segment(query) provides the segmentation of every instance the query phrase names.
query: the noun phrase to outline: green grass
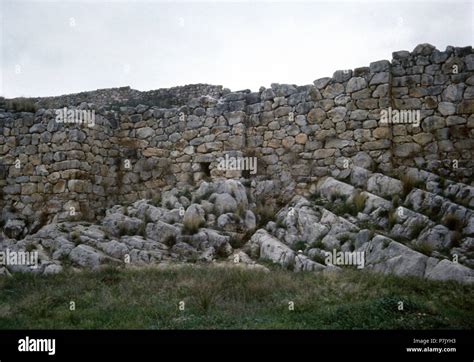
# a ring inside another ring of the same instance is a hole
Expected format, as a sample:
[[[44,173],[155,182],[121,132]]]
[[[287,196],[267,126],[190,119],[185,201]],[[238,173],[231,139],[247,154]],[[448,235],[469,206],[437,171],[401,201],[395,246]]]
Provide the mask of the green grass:
[[[16,274],[12,277],[0,277],[0,329],[53,329],[136,329],[349,329],[431,329],[452,328],[471,329],[474,325],[474,287],[451,282],[438,282],[373,274],[362,271],[344,270],[339,273],[294,273],[275,268],[269,273],[239,269],[195,266],[163,269],[150,268],[140,269],[106,269],[96,272],[66,272],[58,275],[36,276],[29,274]],[[295,302],[295,311],[288,311],[289,301]],[[76,311],[69,311],[70,301],[75,301]],[[185,301],[185,311],[179,311],[179,301]],[[398,301],[404,302],[404,311],[398,311]]]

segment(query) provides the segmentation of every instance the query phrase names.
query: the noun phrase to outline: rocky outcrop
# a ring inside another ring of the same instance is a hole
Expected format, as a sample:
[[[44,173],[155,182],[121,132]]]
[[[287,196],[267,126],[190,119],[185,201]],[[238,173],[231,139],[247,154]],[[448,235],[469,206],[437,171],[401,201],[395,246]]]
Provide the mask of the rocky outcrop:
[[[236,264],[246,268],[266,269],[260,263],[271,263],[296,272],[336,271],[345,267],[369,270],[375,272],[440,280],[454,280],[466,283],[473,283],[472,256],[473,240],[464,228],[454,232],[445,226],[437,224],[427,216],[400,205],[401,214],[394,209],[391,201],[330,177],[325,177],[314,185],[315,194],[310,198],[296,196],[287,204],[271,212],[271,203],[262,208],[262,187],[246,187],[236,180],[225,180],[213,183],[202,183],[198,189],[188,191],[189,199],[180,197],[180,191],[176,189],[165,192],[168,208],[154,205],[152,201],[144,199],[127,206],[117,205],[109,209],[101,223],[65,222],[47,224],[37,232],[19,240],[7,236],[0,244],[0,250],[29,251],[39,254],[35,265],[7,266],[4,272],[27,271],[48,274],[60,272],[66,267],[95,269],[109,265],[121,266],[150,264],[191,263]],[[222,210],[215,206],[215,200],[227,200],[226,195],[240,206],[221,215]],[[370,180],[384,178],[367,170],[366,185],[371,185]],[[386,196],[392,194],[384,188],[367,186],[373,191]],[[409,203],[411,194],[418,189],[414,188],[399,204]],[[454,243],[454,235],[458,232],[462,239]],[[396,179],[387,180],[386,184],[397,185]],[[360,174],[360,169],[356,168],[352,171]],[[414,229],[419,229],[417,235],[413,234]]]

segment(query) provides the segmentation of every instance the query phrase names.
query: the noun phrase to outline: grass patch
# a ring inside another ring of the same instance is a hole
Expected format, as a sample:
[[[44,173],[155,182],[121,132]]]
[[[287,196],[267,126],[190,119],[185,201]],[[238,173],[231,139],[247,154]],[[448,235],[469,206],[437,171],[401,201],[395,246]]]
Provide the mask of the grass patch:
[[[405,199],[408,194],[415,188],[418,183],[416,179],[409,175],[405,174],[400,177],[400,180],[402,184],[402,198]]]
[[[188,218],[184,220],[183,225],[183,229],[182,231],[184,235],[192,235],[196,234],[204,223],[202,222],[197,218]]]
[[[422,242],[414,246],[413,249],[425,255],[430,256],[432,256],[431,255],[433,251],[433,247],[426,242]]]
[[[395,210],[391,210],[388,214],[388,229],[391,230],[397,223],[397,211]]]
[[[472,329],[474,325],[474,287],[453,282],[438,282],[406,277],[387,276],[363,271],[343,270],[338,273],[293,273],[276,268],[270,273],[229,268],[188,266],[165,269],[109,269],[98,271],[65,272],[57,275],[44,276],[29,274],[15,274],[11,277],[0,277],[0,328],[7,329],[220,329],[436,329],[452,328]],[[295,300],[295,311],[288,311],[288,300]],[[76,310],[71,312],[68,305],[72,299],[76,302]],[[179,311],[179,301],[185,301],[186,311]],[[404,301],[404,311],[398,311],[398,301]]]
[[[425,227],[423,223],[421,222],[417,222],[413,227],[411,231],[410,236],[411,239],[415,239],[419,236],[421,232],[424,228]]]
[[[255,214],[257,218],[257,228],[264,227],[267,223],[276,219],[277,209],[276,203],[270,199],[265,199],[258,202],[255,210]]]
[[[353,201],[355,208],[356,214],[363,211],[365,208],[366,201],[367,197],[366,195],[358,191],[357,191],[353,197]]]
[[[161,194],[159,193],[157,193],[153,195],[150,203],[152,204],[150,205],[157,207],[161,206]]]
[[[315,262],[320,263],[318,264],[326,265],[326,258],[323,256],[319,254],[315,254],[311,259],[312,260]]]

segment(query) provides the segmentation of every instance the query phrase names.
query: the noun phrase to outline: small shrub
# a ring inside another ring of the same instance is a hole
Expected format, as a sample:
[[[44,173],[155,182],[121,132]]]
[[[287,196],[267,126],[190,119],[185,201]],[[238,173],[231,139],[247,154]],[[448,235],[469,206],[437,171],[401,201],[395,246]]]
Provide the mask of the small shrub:
[[[287,225],[285,223],[283,219],[278,219],[276,223],[279,228],[287,229]]]
[[[343,243],[347,242],[347,241],[351,240],[351,236],[348,234],[343,234],[339,236],[338,240],[342,242]]]
[[[338,198],[334,198],[334,200],[333,201],[329,201],[324,203],[323,207],[329,210],[335,214],[339,216],[342,216],[348,213],[352,214],[353,210],[352,209],[356,210],[352,203],[347,203]]]
[[[437,222],[440,220],[441,204],[437,204],[428,209],[426,214],[432,219]]]
[[[161,202],[161,194],[158,193],[154,195],[151,201],[151,204],[156,207],[160,206]]]
[[[119,227],[118,232],[119,237],[121,237],[125,235],[127,235],[127,231],[125,225],[121,224]]]
[[[27,252],[31,252],[35,250],[37,249],[35,248],[37,248],[35,244],[28,244],[27,246],[26,244],[25,251]]]
[[[462,230],[464,223],[460,218],[453,214],[447,214],[443,220],[443,224],[449,229],[454,231],[458,231]]]
[[[323,256],[319,254],[316,254],[310,259],[317,263],[324,265],[326,265],[326,258]]]
[[[397,215],[396,210],[391,210],[388,215],[388,228],[390,229],[394,228],[392,227],[397,224]]]
[[[146,231],[146,225],[148,224],[144,223],[142,224],[141,224],[137,232],[137,234],[141,236],[146,239],[147,236]]]
[[[176,244],[176,237],[174,235],[170,235],[164,239],[164,244],[171,248],[172,247]]]
[[[78,232],[76,231],[75,231],[71,233],[71,241],[77,246],[79,243],[80,245],[80,236]]]
[[[412,176],[404,174],[404,175],[401,176],[400,179],[402,183],[402,194],[404,200],[408,194],[415,188],[416,182],[416,178],[415,180]]]
[[[323,250],[325,249],[325,247],[322,241],[322,239],[318,239],[314,241],[310,244],[310,248],[317,248]]]
[[[296,241],[292,247],[292,248],[294,251],[298,251],[300,250],[304,251],[306,248],[307,243],[301,240],[297,240],[299,241]]]
[[[452,232],[451,239],[452,244],[450,245],[453,247],[458,247],[461,245],[462,237],[462,233],[456,230]]]
[[[400,205],[400,199],[399,195],[394,195],[392,199],[392,204],[393,208],[397,209]]]
[[[267,202],[257,204],[257,206],[255,212],[258,222],[258,227],[262,227],[266,225],[269,221],[274,221],[276,216],[276,209],[274,204],[275,203],[266,201]]]
[[[318,191],[316,191],[316,192],[310,195],[310,200],[315,201],[321,198],[320,192]]]
[[[335,202],[333,201],[340,200],[343,202],[345,202],[347,199],[348,198],[347,195],[340,194],[339,192],[336,192],[330,195],[330,201]]]
[[[444,190],[446,187],[446,180],[445,178],[441,176],[439,179],[439,180],[438,184],[440,188]]]
[[[415,239],[419,236],[421,232],[424,228],[424,227],[423,223],[419,222],[417,222],[413,227],[410,236],[411,239]]]
[[[241,219],[241,220],[245,218],[246,210],[243,204],[241,203],[238,204],[235,214]]]

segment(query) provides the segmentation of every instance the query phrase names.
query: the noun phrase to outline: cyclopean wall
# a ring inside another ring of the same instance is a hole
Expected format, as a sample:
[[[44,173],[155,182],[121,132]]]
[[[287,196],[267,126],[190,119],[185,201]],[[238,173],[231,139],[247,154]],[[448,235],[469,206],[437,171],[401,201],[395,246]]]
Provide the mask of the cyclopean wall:
[[[468,183],[472,183],[474,120],[474,54],[471,47],[459,48],[448,47],[443,53],[428,44],[421,44],[410,53],[405,51],[393,53],[393,60],[372,62],[369,67],[337,71],[332,78],[317,79],[312,85],[301,86],[273,84],[269,89],[262,88],[257,92],[244,91],[232,92],[219,86],[196,85],[146,92],[122,88],[81,93],[76,95],[35,99],[36,104],[42,108],[35,113],[0,111],[0,164],[1,208],[19,212],[33,220],[57,218],[93,219],[113,204],[131,202],[144,197],[150,198],[164,189],[176,186],[194,185],[207,178],[252,178],[256,182],[267,179],[280,180],[283,188],[292,192],[305,192],[313,182],[323,175],[345,177],[353,164],[390,174],[402,166],[415,166]],[[57,124],[54,110],[66,106],[95,110],[95,126]],[[256,176],[242,171],[218,170],[218,159],[225,156],[257,157],[258,164]],[[380,124],[381,111],[389,109],[420,111],[420,128],[409,124]]]

